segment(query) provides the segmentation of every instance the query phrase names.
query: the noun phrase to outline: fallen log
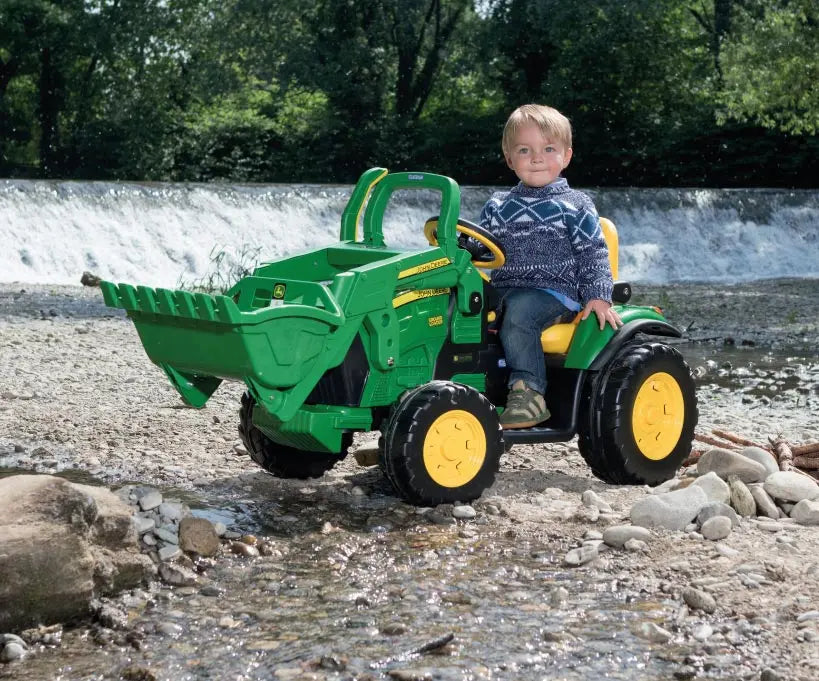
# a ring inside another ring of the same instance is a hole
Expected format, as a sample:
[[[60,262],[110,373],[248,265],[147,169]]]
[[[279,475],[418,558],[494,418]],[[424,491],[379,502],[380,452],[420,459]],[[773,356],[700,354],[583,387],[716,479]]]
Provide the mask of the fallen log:
[[[819,457],[813,458],[802,456],[795,456],[793,459],[793,465],[797,468],[808,470],[819,470]]]
[[[722,438],[736,444],[747,447],[757,447],[763,449],[768,449],[770,448],[728,431],[714,428],[711,432],[718,437]]]
[[[819,442],[815,443],[808,443],[801,445],[792,446],[792,453],[796,456],[819,457]]]
[[[793,455],[790,447],[787,441],[781,438],[777,438],[775,439],[769,438],[770,443],[779,465],[780,471],[792,471],[794,467],[793,462]]]
[[[718,439],[704,434],[695,433],[694,436],[695,440],[718,447],[731,450],[735,450],[739,448],[735,443]]]

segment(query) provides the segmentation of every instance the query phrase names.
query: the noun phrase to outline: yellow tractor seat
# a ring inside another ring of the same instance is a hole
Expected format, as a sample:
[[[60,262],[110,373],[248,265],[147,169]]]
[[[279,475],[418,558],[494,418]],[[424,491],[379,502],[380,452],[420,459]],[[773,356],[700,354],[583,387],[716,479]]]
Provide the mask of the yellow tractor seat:
[[[541,344],[544,354],[566,354],[581,316],[580,311],[572,322],[556,324],[546,328],[541,334]],[[618,275],[618,239],[616,227],[609,219],[600,217],[600,223],[602,232],[608,248],[609,260],[613,278],[616,282]]]

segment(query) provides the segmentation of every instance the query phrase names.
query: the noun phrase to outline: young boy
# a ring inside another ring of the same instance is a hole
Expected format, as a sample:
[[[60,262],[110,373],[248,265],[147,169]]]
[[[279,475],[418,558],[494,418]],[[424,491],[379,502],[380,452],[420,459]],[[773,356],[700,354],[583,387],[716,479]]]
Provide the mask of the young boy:
[[[572,154],[572,131],[568,119],[552,107],[529,104],[517,108],[510,116],[503,131],[502,149],[508,165],[520,181],[512,190],[495,193],[482,209],[480,224],[498,238],[506,251],[506,264],[492,273],[492,282],[498,291],[502,318],[500,336],[510,373],[508,402],[500,420],[503,428],[523,428],[536,425],[551,417],[543,396],[546,389],[546,370],[540,342],[541,331],[568,313],[583,310],[583,320],[594,312],[602,330],[607,322],[616,329],[623,323],[611,305],[612,279],[607,250],[593,202],[586,194],[572,189],[560,174],[569,164]]]

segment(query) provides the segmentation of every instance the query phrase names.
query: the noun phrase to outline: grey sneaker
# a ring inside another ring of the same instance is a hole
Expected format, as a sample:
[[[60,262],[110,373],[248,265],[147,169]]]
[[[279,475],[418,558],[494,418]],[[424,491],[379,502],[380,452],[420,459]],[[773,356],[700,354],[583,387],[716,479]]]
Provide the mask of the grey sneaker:
[[[550,412],[546,406],[544,397],[534,390],[525,385],[522,380],[518,380],[512,386],[508,395],[506,407],[500,417],[500,425],[505,429],[525,428],[534,426],[550,418]]]

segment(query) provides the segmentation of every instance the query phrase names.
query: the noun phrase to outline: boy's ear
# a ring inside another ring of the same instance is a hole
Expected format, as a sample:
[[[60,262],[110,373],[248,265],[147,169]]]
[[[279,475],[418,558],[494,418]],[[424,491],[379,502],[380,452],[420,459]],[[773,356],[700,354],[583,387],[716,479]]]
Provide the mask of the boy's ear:
[[[512,165],[511,157],[508,153],[504,153],[504,155],[507,165],[509,168],[514,170],[513,163]]]
[[[568,147],[565,152],[564,155],[564,160],[563,167],[564,169],[568,166],[570,162],[572,157],[573,151],[571,147]]]

